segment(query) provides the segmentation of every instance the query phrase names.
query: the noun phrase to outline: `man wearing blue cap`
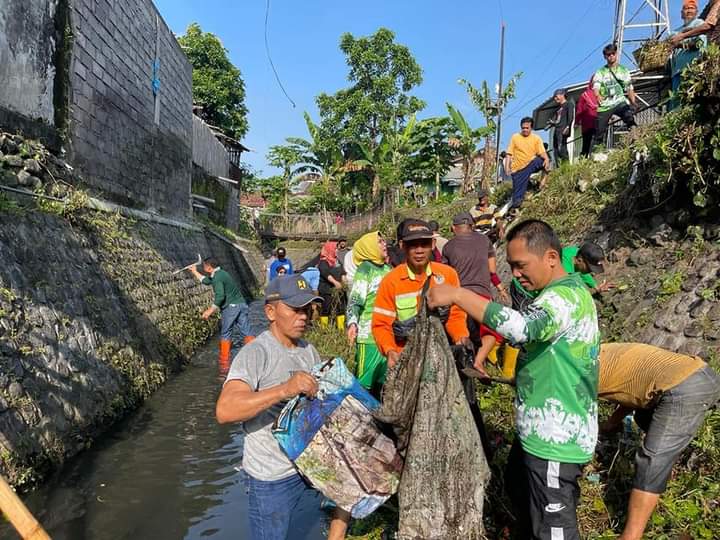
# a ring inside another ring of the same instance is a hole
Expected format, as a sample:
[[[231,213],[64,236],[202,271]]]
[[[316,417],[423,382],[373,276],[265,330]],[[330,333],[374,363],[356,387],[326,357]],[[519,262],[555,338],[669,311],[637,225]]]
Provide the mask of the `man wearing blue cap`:
[[[322,360],[314,346],[302,340],[309,318],[311,303],[323,301],[321,297],[316,296],[302,275],[278,276],[268,284],[265,293],[265,314],[270,324],[270,328],[241,350],[234,358],[216,406],[216,416],[219,423],[243,422],[245,434],[242,466],[248,476],[249,514],[251,537],[258,540],[284,540],[289,537],[291,519],[301,514],[306,523],[322,519],[320,512],[321,495],[305,482],[282,451],[271,433],[271,427],[287,401],[300,394],[314,396],[318,390],[318,383],[310,373],[313,366]],[[334,540],[344,539],[349,515],[337,508],[327,538]]]

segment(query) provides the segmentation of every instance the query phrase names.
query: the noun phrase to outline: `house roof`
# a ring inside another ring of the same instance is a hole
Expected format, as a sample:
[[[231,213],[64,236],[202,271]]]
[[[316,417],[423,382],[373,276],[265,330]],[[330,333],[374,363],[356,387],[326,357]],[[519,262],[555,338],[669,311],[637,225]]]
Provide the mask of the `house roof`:
[[[263,198],[261,194],[257,193],[243,193],[240,198],[240,205],[243,206],[253,208],[264,208],[268,205],[267,200]]]

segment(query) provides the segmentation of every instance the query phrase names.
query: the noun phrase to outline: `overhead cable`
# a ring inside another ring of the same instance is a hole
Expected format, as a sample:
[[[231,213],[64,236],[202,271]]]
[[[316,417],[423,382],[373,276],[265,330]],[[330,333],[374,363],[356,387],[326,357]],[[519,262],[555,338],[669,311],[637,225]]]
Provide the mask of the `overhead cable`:
[[[291,103],[293,108],[297,107],[295,103],[288,94],[283,85],[278,74],[273,62],[270,52],[269,44],[268,39],[268,24],[270,8],[270,0],[266,0],[266,9],[264,31],[264,38],[266,54],[278,85],[287,99]]]
[[[573,72],[587,61],[594,54],[599,50],[607,43],[607,39],[604,39],[599,45],[592,50],[579,62],[556,79],[549,84],[534,96],[526,100],[507,115],[512,116],[519,112],[526,106],[538,98],[543,96],[559,82],[563,80],[568,75]]]

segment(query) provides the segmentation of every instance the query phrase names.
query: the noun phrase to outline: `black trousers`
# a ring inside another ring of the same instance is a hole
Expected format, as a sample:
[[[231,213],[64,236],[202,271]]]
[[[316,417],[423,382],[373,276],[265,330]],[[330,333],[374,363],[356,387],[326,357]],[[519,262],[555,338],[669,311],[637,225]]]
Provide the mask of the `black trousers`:
[[[509,455],[505,473],[505,488],[514,506],[517,519],[517,538],[533,540],[580,540],[576,511],[580,496],[578,480],[582,471],[582,465],[556,462],[539,458],[524,451],[517,438]]]
[[[625,124],[629,128],[636,126],[636,123],[634,119],[633,110],[627,103],[618,105],[608,111],[598,112],[595,144],[598,145],[603,144],[610,120],[613,115],[617,115]]]
[[[581,155],[586,158],[590,156],[590,154],[593,145],[593,141],[595,137],[596,129],[593,128],[589,130],[582,133],[582,148]]]
[[[561,161],[569,161],[568,147],[567,149],[568,136],[562,134],[562,130],[561,132],[557,127],[553,139],[553,149],[554,159],[556,166],[560,165]]]

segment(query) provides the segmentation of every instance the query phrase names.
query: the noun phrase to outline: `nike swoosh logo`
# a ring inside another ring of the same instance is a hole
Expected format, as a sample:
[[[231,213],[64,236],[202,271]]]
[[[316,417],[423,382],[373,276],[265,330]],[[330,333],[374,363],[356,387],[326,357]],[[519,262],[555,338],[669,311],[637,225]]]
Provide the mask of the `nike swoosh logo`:
[[[545,511],[550,513],[554,513],[559,512],[566,508],[566,505],[565,505],[561,503],[552,503],[545,506]]]

